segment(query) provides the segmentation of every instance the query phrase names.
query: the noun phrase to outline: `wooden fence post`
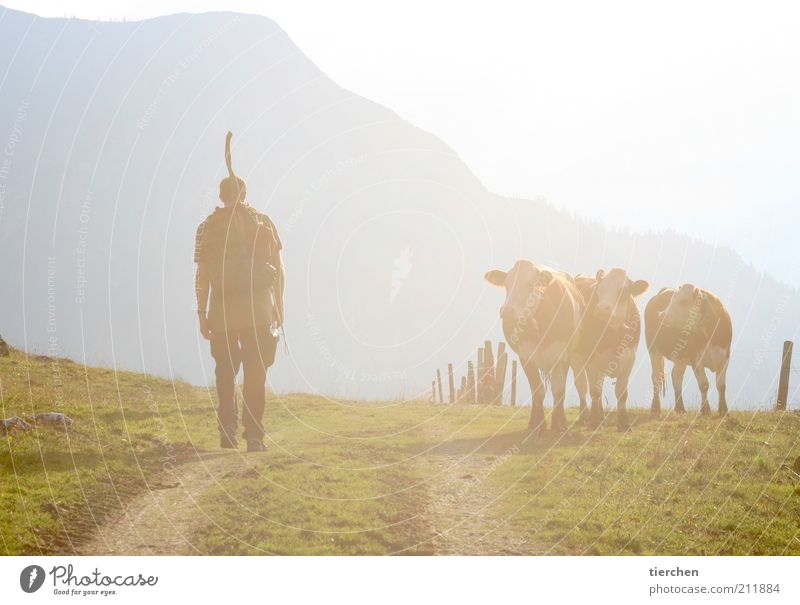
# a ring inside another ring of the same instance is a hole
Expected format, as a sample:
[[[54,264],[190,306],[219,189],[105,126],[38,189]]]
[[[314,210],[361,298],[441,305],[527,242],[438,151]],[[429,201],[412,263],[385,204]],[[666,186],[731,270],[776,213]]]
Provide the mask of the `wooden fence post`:
[[[493,402],[494,405],[502,405],[503,398],[508,357],[504,349],[504,343],[501,343],[498,347],[498,355],[495,376],[495,390]]]
[[[479,353],[482,364],[479,373],[478,382],[479,380],[479,398],[478,403],[484,405],[488,405],[492,403],[494,398],[495,374],[494,360],[491,341],[486,340],[481,353]]]
[[[438,368],[436,372],[436,373],[438,388],[439,401],[440,403],[444,403],[443,392],[442,385],[441,372]]]
[[[436,399],[436,395],[435,380],[433,380],[431,386],[431,402],[435,404]]]
[[[476,403],[476,392],[475,369],[472,361],[470,360],[468,363],[467,386],[467,390],[466,397],[467,403],[473,404]]]
[[[781,411],[785,411],[787,407],[789,380],[793,345],[793,341],[785,341],[783,345],[782,357],[779,384],[777,397],[776,410]]]
[[[448,368],[449,390],[449,402],[451,405],[455,403],[456,398],[454,381],[453,364],[448,362]]]
[[[475,403],[482,404],[484,400],[484,383],[483,378],[485,371],[485,364],[484,351],[483,347],[478,347],[477,352],[476,383],[476,392]]]
[[[517,378],[517,360],[512,360],[511,381],[511,405],[513,408],[516,404]]]

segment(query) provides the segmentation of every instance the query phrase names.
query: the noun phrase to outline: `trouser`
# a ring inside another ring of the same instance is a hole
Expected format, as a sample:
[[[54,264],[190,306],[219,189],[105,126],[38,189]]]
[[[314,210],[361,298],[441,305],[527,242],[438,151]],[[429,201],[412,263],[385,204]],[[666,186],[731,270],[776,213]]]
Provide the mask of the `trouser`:
[[[244,373],[243,397],[244,401],[242,418],[245,439],[262,439],[264,434],[262,420],[266,402],[265,386],[267,370],[274,362],[278,339],[272,335],[268,326],[224,332],[212,332],[211,341],[211,352],[216,364],[215,373],[219,408],[218,413],[219,426],[221,434],[231,437],[235,436],[238,417],[235,388],[236,377],[242,365]]]

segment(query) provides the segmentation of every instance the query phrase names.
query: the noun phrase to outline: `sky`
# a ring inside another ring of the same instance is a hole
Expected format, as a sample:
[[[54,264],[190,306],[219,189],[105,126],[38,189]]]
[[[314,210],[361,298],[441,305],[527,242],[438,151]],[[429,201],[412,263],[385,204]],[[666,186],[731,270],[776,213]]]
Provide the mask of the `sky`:
[[[387,2],[340,0],[336,2],[219,0],[165,0],[146,2],[0,0],[4,5],[41,15],[139,19],[170,13],[230,10],[267,15],[280,25],[307,56],[340,85],[388,107],[416,125],[439,136],[456,151],[490,190],[506,195],[546,199],[557,206],[620,227],[643,230],[668,228],[733,248],[756,267],[800,288],[800,256],[795,242],[800,216],[800,59],[800,9],[791,3],[683,2],[513,2],[502,0],[485,3],[419,1]]]

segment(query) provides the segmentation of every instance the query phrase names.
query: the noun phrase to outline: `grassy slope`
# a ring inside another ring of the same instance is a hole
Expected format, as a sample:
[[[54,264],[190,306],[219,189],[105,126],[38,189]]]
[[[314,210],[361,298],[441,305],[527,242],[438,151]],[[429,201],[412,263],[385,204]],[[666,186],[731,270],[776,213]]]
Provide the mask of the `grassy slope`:
[[[76,434],[64,434],[57,431],[43,430],[0,438],[0,551],[8,554],[52,552],[68,549],[72,541],[80,541],[133,493],[147,488],[147,480],[156,477],[165,462],[180,458],[189,434],[198,447],[212,446],[212,436],[205,426],[212,412],[208,394],[189,385],[154,379],[138,374],[83,367],[68,360],[26,356],[14,350],[10,357],[0,358],[0,417],[25,416],[41,412],[62,411],[75,420]]]
[[[498,552],[509,535],[517,539],[513,552],[706,554],[799,554],[800,488],[792,467],[800,452],[800,414],[736,413],[724,419],[668,415],[659,422],[641,414],[634,432],[620,435],[610,425],[593,434],[579,426],[558,441],[552,438],[533,443],[526,437],[526,409],[430,406],[425,404],[371,405],[296,395],[270,401],[266,425],[272,441],[270,453],[246,457],[217,479],[199,503],[210,522],[199,523],[193,541],[199,551],[214,554],[289,553],[293,554],[430,553],[442,527],[433,527],[432,505],[439,502],[456,509],[471,489],[491,494],[488,519],[480,531],[496,538],[489,551]],[[95,523],[109,518],[132,493],[161,486],[163,463],[181,463],[191,449],[214,450],[216,438],[212,401],[205,390],[131,374],[82,367],[64,360],[28,359],[18,352],[0,360],[0,414],[4,417],[42,411],[64,411],[74,418],[83,437],[44,432],[15,437],[0,444],[0,553],[65,552],[88,535]],[[485,472],[462,475],[456,467],[453,476],[464,488],[440,480],[442,469],[462,456],[482,462]],[[500,522],[504,531],[491,531]]]

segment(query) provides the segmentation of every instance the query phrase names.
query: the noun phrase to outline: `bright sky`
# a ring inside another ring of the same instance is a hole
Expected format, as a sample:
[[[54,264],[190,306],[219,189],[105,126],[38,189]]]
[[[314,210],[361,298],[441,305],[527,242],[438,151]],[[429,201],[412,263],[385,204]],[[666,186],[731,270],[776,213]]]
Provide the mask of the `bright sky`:
[[[135,19],[170,13],[233,10],[267,15],[278,23],[313,61],[342,86],[387,106],[450,144],[493,192],[529,197],[544,196],[555,204],[610,223],[640,229],[670,227],[710,241],[730,245],[757,266],[800,288],[800,260],[794,244],[800,216],[800,12],[792,3],[682,2],[514,2],[503,0],[480,3],[407,0],[392,3],[351,0],[324,1],[172,0],[145,2],[2,0],[8,6],[43,15]]]

